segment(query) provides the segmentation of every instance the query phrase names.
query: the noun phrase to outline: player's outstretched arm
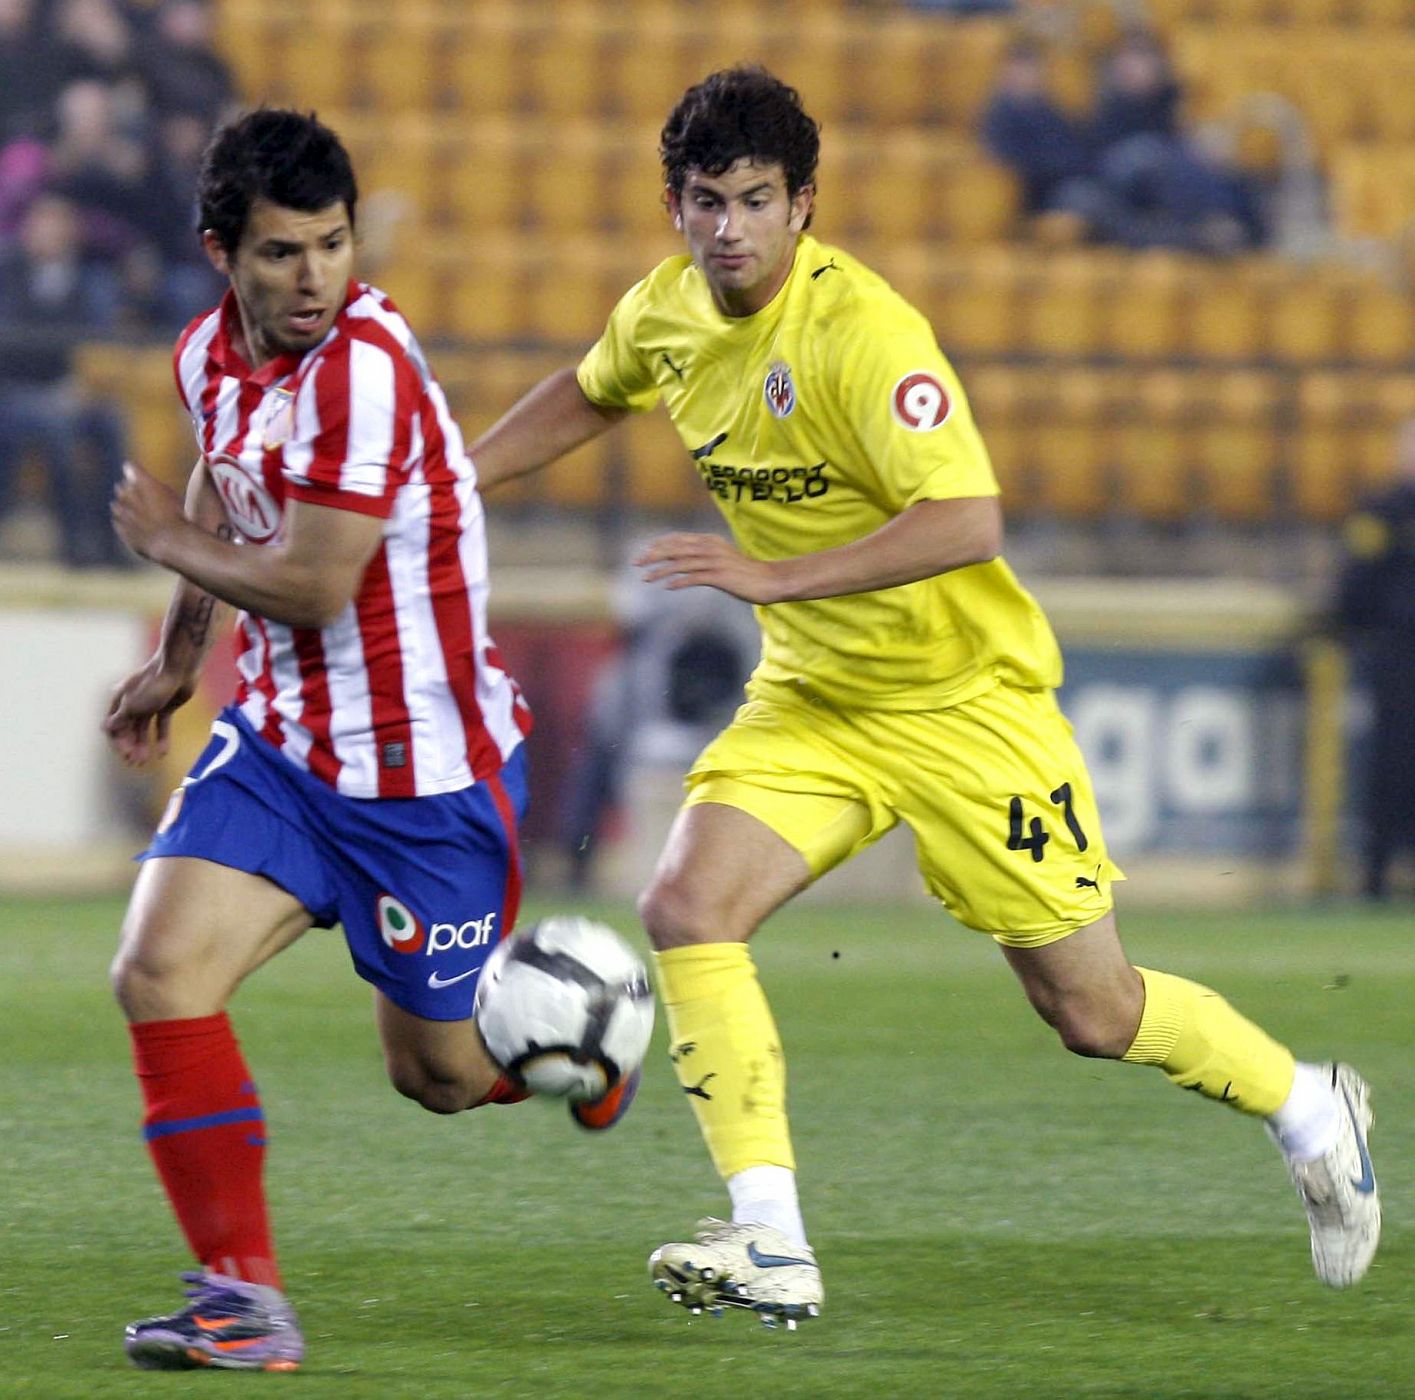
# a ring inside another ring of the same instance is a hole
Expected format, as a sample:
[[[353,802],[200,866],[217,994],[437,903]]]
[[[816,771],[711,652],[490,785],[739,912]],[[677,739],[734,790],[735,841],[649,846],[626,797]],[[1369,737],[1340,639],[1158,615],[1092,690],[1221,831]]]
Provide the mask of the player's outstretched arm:
[[[502,418],[470,445],[469,454],[475,466],[478,488],[484,491],[497,484],[543,467],[618,423],[628,411],[594,404],[583,392],[572,367],[551,374],[519,400]]]
[[[112,693],[102,725],[116,751],[128,764],[140,764],[167,751],[171,715],[192,695],[203,660],[220,630],[227,609],[218,599],[187,580],[179,578],[164,617],[156,650],[144,665],[123,680]],[[223,507],[206,470],[205,460],[198,460],[189,478],[183,513],[194,526],[215,536],[231,537]]]
[[[919,501],[868,535],[838,547],[781,560],[762,560],[749,557],[718,535],[677,532],[656,538],[635,558],[647,582],[665,581],[669,589],[710,586],[757,605],[837,596],[896,587],[997,557],[1002,543],[1002,512],[996,496]]]
[[[197,587],[230,604],[267,619],[294,627],[320,628],[329,624],[349,605],[382,538],[383,520],[376,516],[295,499],[287,503],[282,534],[277,543],[251,549],[207,532],[186,516],[174,493],[133,463],[127,463],[113,503],[113,521],[123,541],[137,553],[177,573]]]

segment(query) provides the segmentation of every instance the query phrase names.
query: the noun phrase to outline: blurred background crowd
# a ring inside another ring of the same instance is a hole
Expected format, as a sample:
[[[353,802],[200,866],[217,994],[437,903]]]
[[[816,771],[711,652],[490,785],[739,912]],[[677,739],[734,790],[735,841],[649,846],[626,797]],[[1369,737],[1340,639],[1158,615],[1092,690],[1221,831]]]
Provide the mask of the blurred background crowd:
[[[926,313],[964,379],[1004,488],[1011,556],[1030,577],[1197,578],[1276,586],[1353,637],[1408,651],[1399,616],[1370,604],[1415,552],[1401,513],[1415,477],[1415,379],[1415,4],[1392,0],[691,0],[0,0],[0,568],[132,569],[108,531],[106,499],[125,453],[177,484],[193,453],[170,383],[173,335],[221,294],[193,228],[193,181],[204,143],[224,112],[263,101],[315,110],[346,138],[360,178],[361,273],[391,293],[423,339],[468,437],[595,337],[616,297],[677,244],[661,207],[658,128],[682,89],[717,66],[759,60],[797,86],[824,129],[815,231],[874,265]],[[615,573],[631,540],[661,525],[711,521],[713,513],[665,420],[655,413],[496,497],[493,560]]]
[[[121,4],[114,0],[0,0],[0,488],[9,507],[22,484],[48,501],[59,551],[71,566],[126,563],[106,521],[106,497],[126,450],[127,424],[123,405],[87,388],[76,376],[74,350],[81,342],[115,336],[171,336],[221,293],[195,237],[192,213],[195,172],[212,126],[236,95],[230,70],[212,45],[211,8],[200,0],[171,0],[152,6]],[[34,467],[28,484],[19,480],[26,463]]]

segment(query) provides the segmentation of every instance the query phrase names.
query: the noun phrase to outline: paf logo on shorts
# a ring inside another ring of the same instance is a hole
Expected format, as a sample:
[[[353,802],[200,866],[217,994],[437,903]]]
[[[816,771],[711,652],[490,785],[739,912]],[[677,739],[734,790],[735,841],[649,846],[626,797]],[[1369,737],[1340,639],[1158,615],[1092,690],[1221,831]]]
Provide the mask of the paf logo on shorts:
[[[764,396],[769,409],[776,418],[783,419],[791,413],[796,405],[797,396],[790,368],[785,362],[777,361],[770,366],[764,382]]]
[[[397,953],[414,954],[421,950],[425,941],[425,932],[418,920],[403,902],[388,894],[381,894],[377,903],[377,912],[379,931],[385,943]]]
[[[263,482],[254,478],[229,456],[212,458],[209,464],[210,475],[226,509],[231,525],[246,539],[254,543],[260,543],[270,539],[276,534],[281,522],[280,508]]]
[[[945,388],[937,376],[928,371],[918,370],[905,375],[895,385],[891,394],[891,411],[897,422],[910,431],[928,432],[942,425],[951,413],[951,401]]]

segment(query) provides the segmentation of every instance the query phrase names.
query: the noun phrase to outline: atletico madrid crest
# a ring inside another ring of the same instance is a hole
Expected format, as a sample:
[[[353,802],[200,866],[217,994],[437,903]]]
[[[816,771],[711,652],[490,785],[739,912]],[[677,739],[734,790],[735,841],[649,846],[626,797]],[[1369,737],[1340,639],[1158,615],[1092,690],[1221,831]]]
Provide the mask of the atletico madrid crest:
[[[774,416],[779,419],[785,418],[792,412],[796,404],[796,392],[789,365],[784,362],[777,361],[770,366],[764,384],[764,394],[767,405]]]

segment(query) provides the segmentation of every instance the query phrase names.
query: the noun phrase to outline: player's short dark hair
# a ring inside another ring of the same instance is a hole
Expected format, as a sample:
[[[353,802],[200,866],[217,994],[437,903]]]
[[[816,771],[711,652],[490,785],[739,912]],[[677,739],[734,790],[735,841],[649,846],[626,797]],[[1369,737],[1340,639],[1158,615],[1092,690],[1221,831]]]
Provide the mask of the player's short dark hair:
[[[803,110],[799,93],[759,65],[742,65],[714,72],[683,95],[662,129],[660,151],[667,188],[680,197],[688,169],[696,168],[711,176],[720,175],[741,159],[782,165],[790,197],[814,184],[819,152],[819,124]]]
[[[236,117],[217,130],[205,151],[198,182],[199,229],[211,229],[228,253],[234,253],[247,225],[252,205],[259,197],[281,206],[305,212],[316,212],[341,201],[346,205],[352,228],[357,200],[357,186],[350,158],[339,137],[310,113],[263,107]]]

